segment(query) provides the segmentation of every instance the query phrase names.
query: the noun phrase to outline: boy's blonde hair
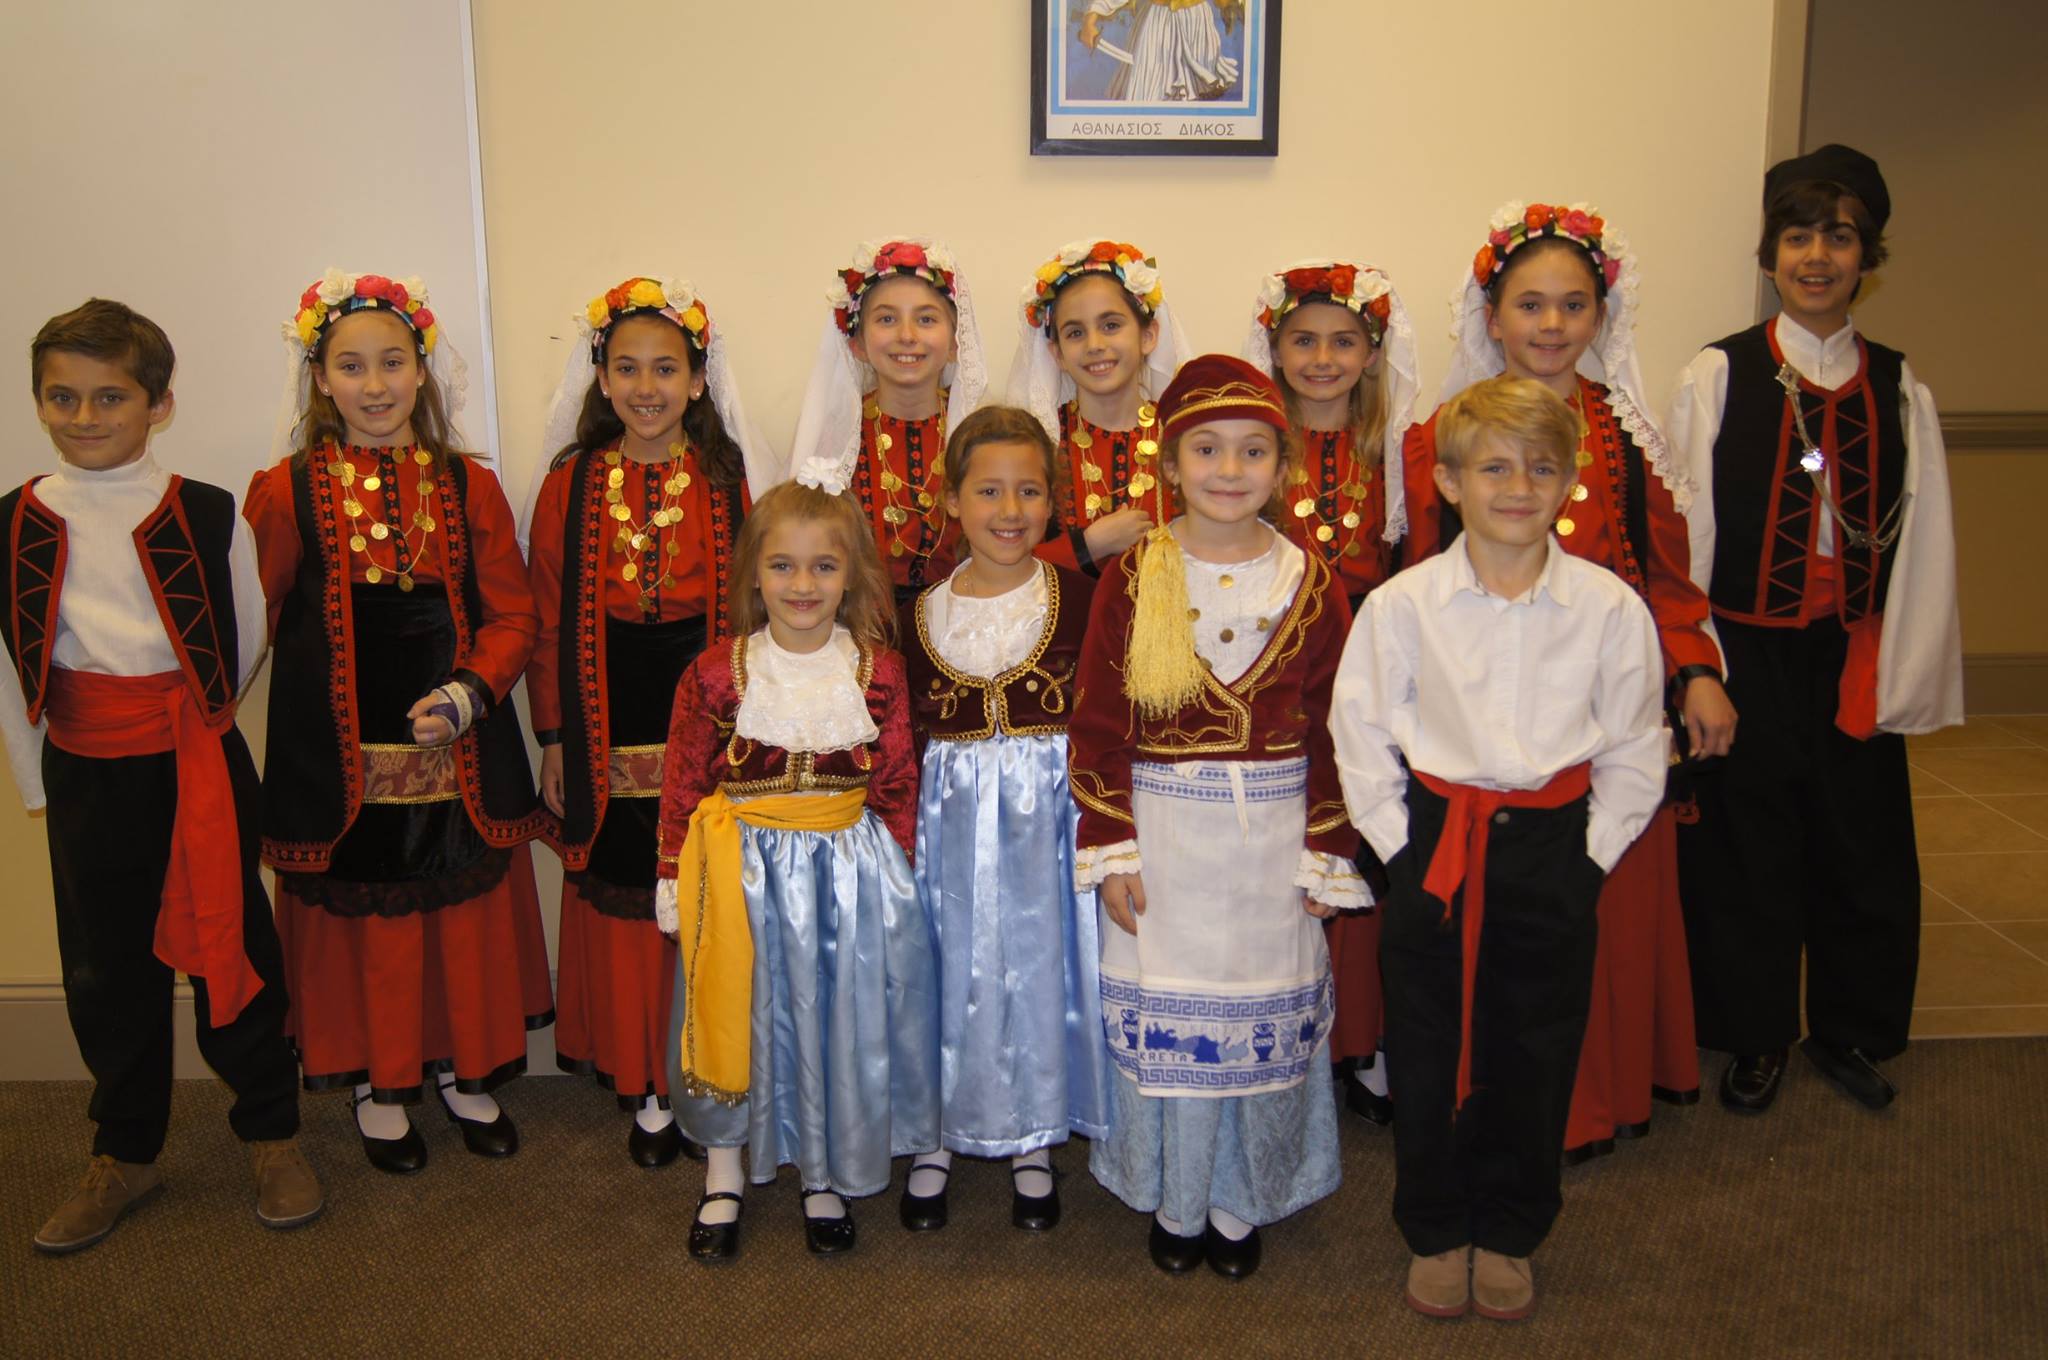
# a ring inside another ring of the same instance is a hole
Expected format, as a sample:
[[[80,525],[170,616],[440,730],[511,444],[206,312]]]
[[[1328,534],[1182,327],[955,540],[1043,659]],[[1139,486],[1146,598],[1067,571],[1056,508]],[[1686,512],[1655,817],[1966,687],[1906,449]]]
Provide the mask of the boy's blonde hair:
[[[1438,464],[1456,470],[1487,436],[1510,441],[1534,458],[1560,466],[1568,473],[1576,473],[1574,456],[1581,440],[1580,418],[1564,400],[1538,381],[1502,375],[1472,384],[1445,404],[1436,419],[1436,456]]]
[[[818,521],[829,527],[844,558],[845,589],[836,617],[862,646],[884,650],[892,645],[896,626],[892,589],[865,513],[849,494],[835,495],[795,481],[778,484],[754,503],[743,522],[734,550],[728,590],[728,620],[733,637],[746,637],[766,625],[769,617],[756,584],[766,536],[777,524],[793,521]]]

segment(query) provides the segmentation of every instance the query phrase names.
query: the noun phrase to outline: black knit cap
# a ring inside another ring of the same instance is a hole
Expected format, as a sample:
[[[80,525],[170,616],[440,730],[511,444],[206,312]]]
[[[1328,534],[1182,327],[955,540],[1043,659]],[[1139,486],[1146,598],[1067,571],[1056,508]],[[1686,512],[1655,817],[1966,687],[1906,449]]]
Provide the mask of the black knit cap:
[[[1767,171],[1764,183],[1764,201],[1766,208],[1783,192],[1803,183],[1829,183],[1837,185],[1860,201],[1870,216],[1874,229],[1881,232],[1888,220],[1891,208],[1889,193],[1877,163],[1869,156],[1846,145],[1832,143],[1776,164]]]

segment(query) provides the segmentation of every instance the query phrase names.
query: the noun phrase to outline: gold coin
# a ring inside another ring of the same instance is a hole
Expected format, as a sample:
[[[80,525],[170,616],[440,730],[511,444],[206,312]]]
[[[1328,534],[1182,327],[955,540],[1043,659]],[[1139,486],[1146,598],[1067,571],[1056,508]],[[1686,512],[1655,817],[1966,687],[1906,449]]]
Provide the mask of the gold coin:
[[[890,434],[883,432],[876,435],[875,446],[879,452],[886,453],[893,448],[894,440]]]
[[[1348,511],[1341,519],[1342,526],[1347,529],[1355,529],[1361,521],[1361,516],[1355,511]]]
[[[907,511],[900,507],[892,505],[884,508],[883,515],[885,522],[894,525],[900,525],[906,522],[908,518]]]
[[[1570,536],[1576,528],[1574,521],[1569,517],[1559,518],[1554,527],[1559,536]]]
[[[1093,481],[1100,481],[1104,479],[1104,472],[1094,464],[1085,462],[1080,466],[1084,480]]]
[[[863,404],[863,417],[869,420],[877,419],[880,415],[879,403],[873,401],[869,401]]]
[[[923,492],[919,492],[916,498],[917,503],[920,508],[930,508],[934,503],[933,497],[929,493]]]
[[[692,482],[692,476],[686,472],[682,472],[671,478],[664,487],[669,494],[679,494],[690,486]]]
[[[423,449],[417,449],[412,455],[415,463],[423,467],[428,466],[432,463],[432,455]]]
[[[1140,404],[1138,411],[1138,417],[1140,424],[1150,426],[1156,419],[1156,407],[1150,402]]]
[[[367,491],[377,491],[382,485],[381,477],[373,474],[364,478],[362,482],[363,489]]]
[[[614,467],[607,473],[607,486],[617,488],[623,484],[625,477],[624,470]]]
[[[339,477],[348,470],[348,465],[344,462],[338,460],[329,463],[326,468],[330,476]]]
[[[432,533],[436,526],[434,519],[422,511],[414,515],[414,525],[426,533]]]
[[[1191,606],[1187,612],[1190,621],[1194,621],[1198,620],[1200,616],[1200,612],[1199,608]]]
[[[1313,514],[1316,509],[1315,500],[1311,497],[1303,497],[1293,505],[1293,512],[1296,517],[1305,518]]]
[[[364,512],[364,507],[360,502],[350,499],[344,501],[343,508],[345,513],[352,517],[360,517]]]
[[[1327,543],[1335,537],[1335,531],[1328,523],[1317,526],[1315,536],[1319,542]]]
[[[1234,641],[1235,634],[1233,629],[1227,627],[1220,630],[1218,635],[1220,642],[1227,643]]]
[[[622,460],[622,452],[618,449],[613,449],[606,452],[604,456],[604,462],[611,467],[617,468]]]
[[[678,555],[681,551],[681,544],[677,541],[671,538],[665,545],[665,553],[671,556]]]
[[[1590,492],[1588,487],[1582,483],[1574,484],[1571,494],[1571,499],[1576,502],[1582,502],[1588,499]]]
[[[945,466],[945,459],[942,453],[932,460],[928,477],[942,476]]]
[[[1096,515],[1103,502],[1103,497],[1098,493],[1091,493],[1085,498],[1084,506],[1086,513],[1091,517]]]
[[[904,482],[893,472],[885,470],[881,476],[881,483],[884,490],[888,492],[894,492],[903,488]]]
[[[1345,494],[1354,499],[1363,498],[1368,492],[1369,474],[1365,479],[1353,482],[1344,488]]]
[[[674,442],[669,447],[668,452],[670,459],[679,459],[686,454],[686,445],[681,442]]]
[[[382,569],[372,563],[365,571],[365,578],[368,583],[375,584],[381,581],[383,574]]]
[[[1092,447],[1095,441],[1091,432],[1084,428],[1075,430],[1070,437],[1070,442],[1078,449],[1086,450]]]
[[[623,502],[623,491],[617,488],[612,488],[605,493],[605,501],[610,505],[617,506]]]
[[[1271,627],[1271,619],[1266,617],[1262,617],[1256,620],[1256,628],[1262,632],[1269,631]]]
[[[635,551],[641,551],[645,549],[648,541],[645,534],[633,534],[629,540],[630,547]]]
[[[417,490],[419,495],[424,497],[433,493],[437,485],[429,479],[423,477],[418,484]]]
[[[356,478],[356,473],[352,466],[343,463],[340,478],[345,488],[352,486]]]
[[[385,523],[378,523],[371,526],[370,536],[374,539],[381,541],[389,537],[391,531]]]
[[[1344,545],[1343,554],[1348,557],[1356,557],[1360,555],[1361,551],[1360,545],[1355,542],[1351,542]]]
[[[904,544],[899,540],[892,540],[890,544],[890,551],[892,556],[903,556],[906,550]]]
[[[1233,587],[1236,583],[1234,575],[1226,573],[1219,576],[1218,581],[1219,588],[1228,589]]]
[[[1580,448],[1575,457],[1576,465],[1581,468],[1590,466],[1594,462],[1592,452]]]
[[[636,579],[638,575],[638,567],[635,562],[629,561],[620,568],[620,573],[623,580],[630,582]]]
[[[1136,456],[1142,459],[1149,459],[1155,457],[1160,449],[1156,440],[1147,438],[1139,441],[1135,447]]]
[[[614,520],[623,522],[631,520],[630,512],[622,504],[613,504],[610,509],[609,513]]]
[[[361,533],[350,536],[349,545],[352,551],[359,552],[365,551],[367,546],[367,540]]]
[[[414,581],[410,575],[401,574],[398,578],[397,583],[402,592],[409,592],[413,590],[415,585]]]
[[[1141,496],[1149,493],[1156,484],[1156,480],[1149,474],[1141,473],[1131,479],[1127,489],[1134,495]]]

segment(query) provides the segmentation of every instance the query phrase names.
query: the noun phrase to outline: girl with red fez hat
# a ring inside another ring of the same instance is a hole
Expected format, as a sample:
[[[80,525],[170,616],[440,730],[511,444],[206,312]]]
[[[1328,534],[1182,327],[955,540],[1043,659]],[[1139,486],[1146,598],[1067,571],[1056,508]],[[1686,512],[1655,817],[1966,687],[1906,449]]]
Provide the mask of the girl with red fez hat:
[[[1501,208],[1457,294],[1458,344],[1441,393],[1446,402],[1473,382],[1502,373],[1540,381],[1577,413],[1581,434],[1575,454],[1576,484],[1552,528],[1563,550],[1608,568],[1634,587],[1656,619],[1680,750],[1702,760],[1727,753],[1737,718],[1723,687],[1721,656],[1707,616],[1707,599],[1694,581],[1685,512],[1698,491],[1649,415],[1633,339],[1640,288],[1638,260],[1613,225],[1590,205],[1509,204]],[[1566,1132],[1567,1165],[1613,1151],[1616,1142],[1648,1133],[1653,1097],[1684,1105],[1697,1099],[1699,1080],[1677,869],[1677,824],[1680,799],[1666,802],[1607,878],[1599,899],[1594,988]],[[1417,562],[1455,540],[1459,515],[1433,484],[1437,416],[1411,430],[1407,446],[1411,528],[1407,560]]]
[[[1329,566],[1276,530],[1280,493],[1297,456],[1281,394],[1270,377],[1234,356],[1208,355],[1186,364],[1160,399],[1160,473],[1183,509],[1106,567],[1092,607],[1070,735],[1072,791],[1082,807],[1075,886],[1099,891],[1103,907],[1102,1010],[1112,1055],[1110,1135],[1091,1148],[1091,1171],[1127,1205],[1152,1213],[1150,1256],[1169,1273],[1208,1263],[1224,1276],[1241,1279],[1259,1266],[1259,1229],[1331,1193],[1339,1181],[1333,1091],[1327,1079],[1333,996],[1321,919],[1371,902],[1354,862],[1358,840],[1347,820],[1327,724],[1333,679],[1351,613]]]
[[[286,337],[294,359],[277,463],[254,477],[243,508],[253,532],[274,647],[265,777],[264,859],[277,873],[277,913],[306,1088],[354,1087],[358,1128],[370,1163],[393,1174],[421,1170],[428,1152],[405,1112],[430,1082],[472,1154],[503,1157],[517,1151],[517,1129],[489,1093],[525,1069],[526,1031],[553,1021],[544,937],[527,842],[544,827],[515,713],[506,701],[530,654],[538,623],[510,509],[492,471],[458,449],[454,422],[465,388],[463,365],[435,323],[420,282],[331,271],[305,291]]]

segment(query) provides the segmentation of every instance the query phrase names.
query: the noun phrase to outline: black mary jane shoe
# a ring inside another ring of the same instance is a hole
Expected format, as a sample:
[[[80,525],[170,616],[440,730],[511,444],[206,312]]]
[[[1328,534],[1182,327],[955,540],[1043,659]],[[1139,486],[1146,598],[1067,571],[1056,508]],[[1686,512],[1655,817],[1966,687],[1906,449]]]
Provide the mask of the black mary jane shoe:
[[[856,1244],[856,1231],[849,1205],[842,1195],[841,1200],[845,1212],[840,1217],[814,1217],[806,1212],[803,1216],[806,1246],[813,1255],[830,1256],[850,1252]],[[834,1193],[805,1191],[799,1201],[815,1193]]]
[[[517,1152],[519,1145],[517,1128],[502,1106],[496,1119],[488,1122],[463,1118],[455,1112],[447,1097],[447,1088],[437,1083],[436,1091],[448,1120],[459,1127],[466,1150],[475,1155],[496,1158],[508,1157]]]
[[[1613,1136],[1618,1140],[1638,1140],[1648,1136],[1652,1125],[1647,1119],[1640,1122],[1616,1125]]]
[[[376,1169],[394,1175],[414,1174],[424,1169],[428,1159],[427,1147],[417,1129],[408,1122],[406,1133],[398,1139],[378,1139],[358,1130],[367,1160]],[[355,1098],[357,1106],[368,1100],[368,1095]]]
[[[725,1223],[711,1224],[704,1223],[701,1216],[705,1207],[713,1202],[728,1201],[743,1205],[741,1193],[717,1191],[704,1193],[700,1198],[687,1238],[688,1254],[694,1259],[708,1263],[728,1261],[737,1255],[739,1247],[739,1217]]]
[[[1255,1225],[1242,1239],[1232,1240],[1210,1223],[1204,1234],[1205,1253],[1209,1266],[1218,1274],[1233,1281],[1241,1281],[1256,1272],[1262,1260],[1262,1245],[1259,1230]]]
[[[934,1231],[945,1227],[948,1222],[948,1191],[950,1184],[950,1171],[948,1168],[945,1181],[935,1195],[916,1195],[911,1192],[907,1182],[899,1201],[899,1220],[905,1229],[912,1232]],[[941,1169],[936,1167],[918,1167],[914,1165],[910,1174],[915,1175],[918,1170]]]
[[[627,1148],[631,1160],[642,1168],[655,1169],[669,1165],[679,1154],[688,1155],[693,1160],[704,1160],[703,1149],[685,1136],[674,1122],[657,1131],[648,1132],[635,1120],[629,1133]]]
[[[1378,1127],[1390,1127],[1394,1119],[1394,1104],[1390,1097],[1379,1095],[1371,1091],[1353,1077],[1346,1080],[1345,1104],[1349,1111]]]
[[[1808,1036],[1800,1043],[1801,1050],[1818,1071],[1839,1089],[1869,1109],[1882,1110],[1896,1099],[1897,1089],[1859,1048],[1832,1045]]]
[[[1028,1166],[1012,1168],[1013,1192],[1011,1215],[1012,1226],[1021,1230],[1037,1232],[1049,1231],[1058,1224],[1061,1214],[1061,1205],[1057,1184],[1057,1174],[1049,1165],[1044,1167]],[[1026,1171],[1041,1171],[1054,1181],[1047,1193],[1041,1196],[1028,1196],[1017,1186],[1017,1177]]]
[[[1603,1156],[1611,1155],[1615,1149],[1615,1142],[1613,1138],[1591,1140],[1585,1143],[1565,1150],[1561,1157],[1561,1163],[1564,1168],[1572,1168],[1586,1163]]]
[[[1769,1109],[1774,1102],[1781,1086],[1787,1059],[1787,1050],[1780,1049],[1763,1054],[1734,1056],[1724,1072],[1719,1087],[1719,1098],[1725,1107],[1738,1113],[1759,1114]]]
[[[1160,1223],[1155,1215],[1152,1220],[1148,1240],[1150,1257],[1155,1266],[1169,1274],[1180,1275],[1195,1269],[1204,1259],[1208,1236],[1206,1232],[1187,1237],[1170,1232]]]

